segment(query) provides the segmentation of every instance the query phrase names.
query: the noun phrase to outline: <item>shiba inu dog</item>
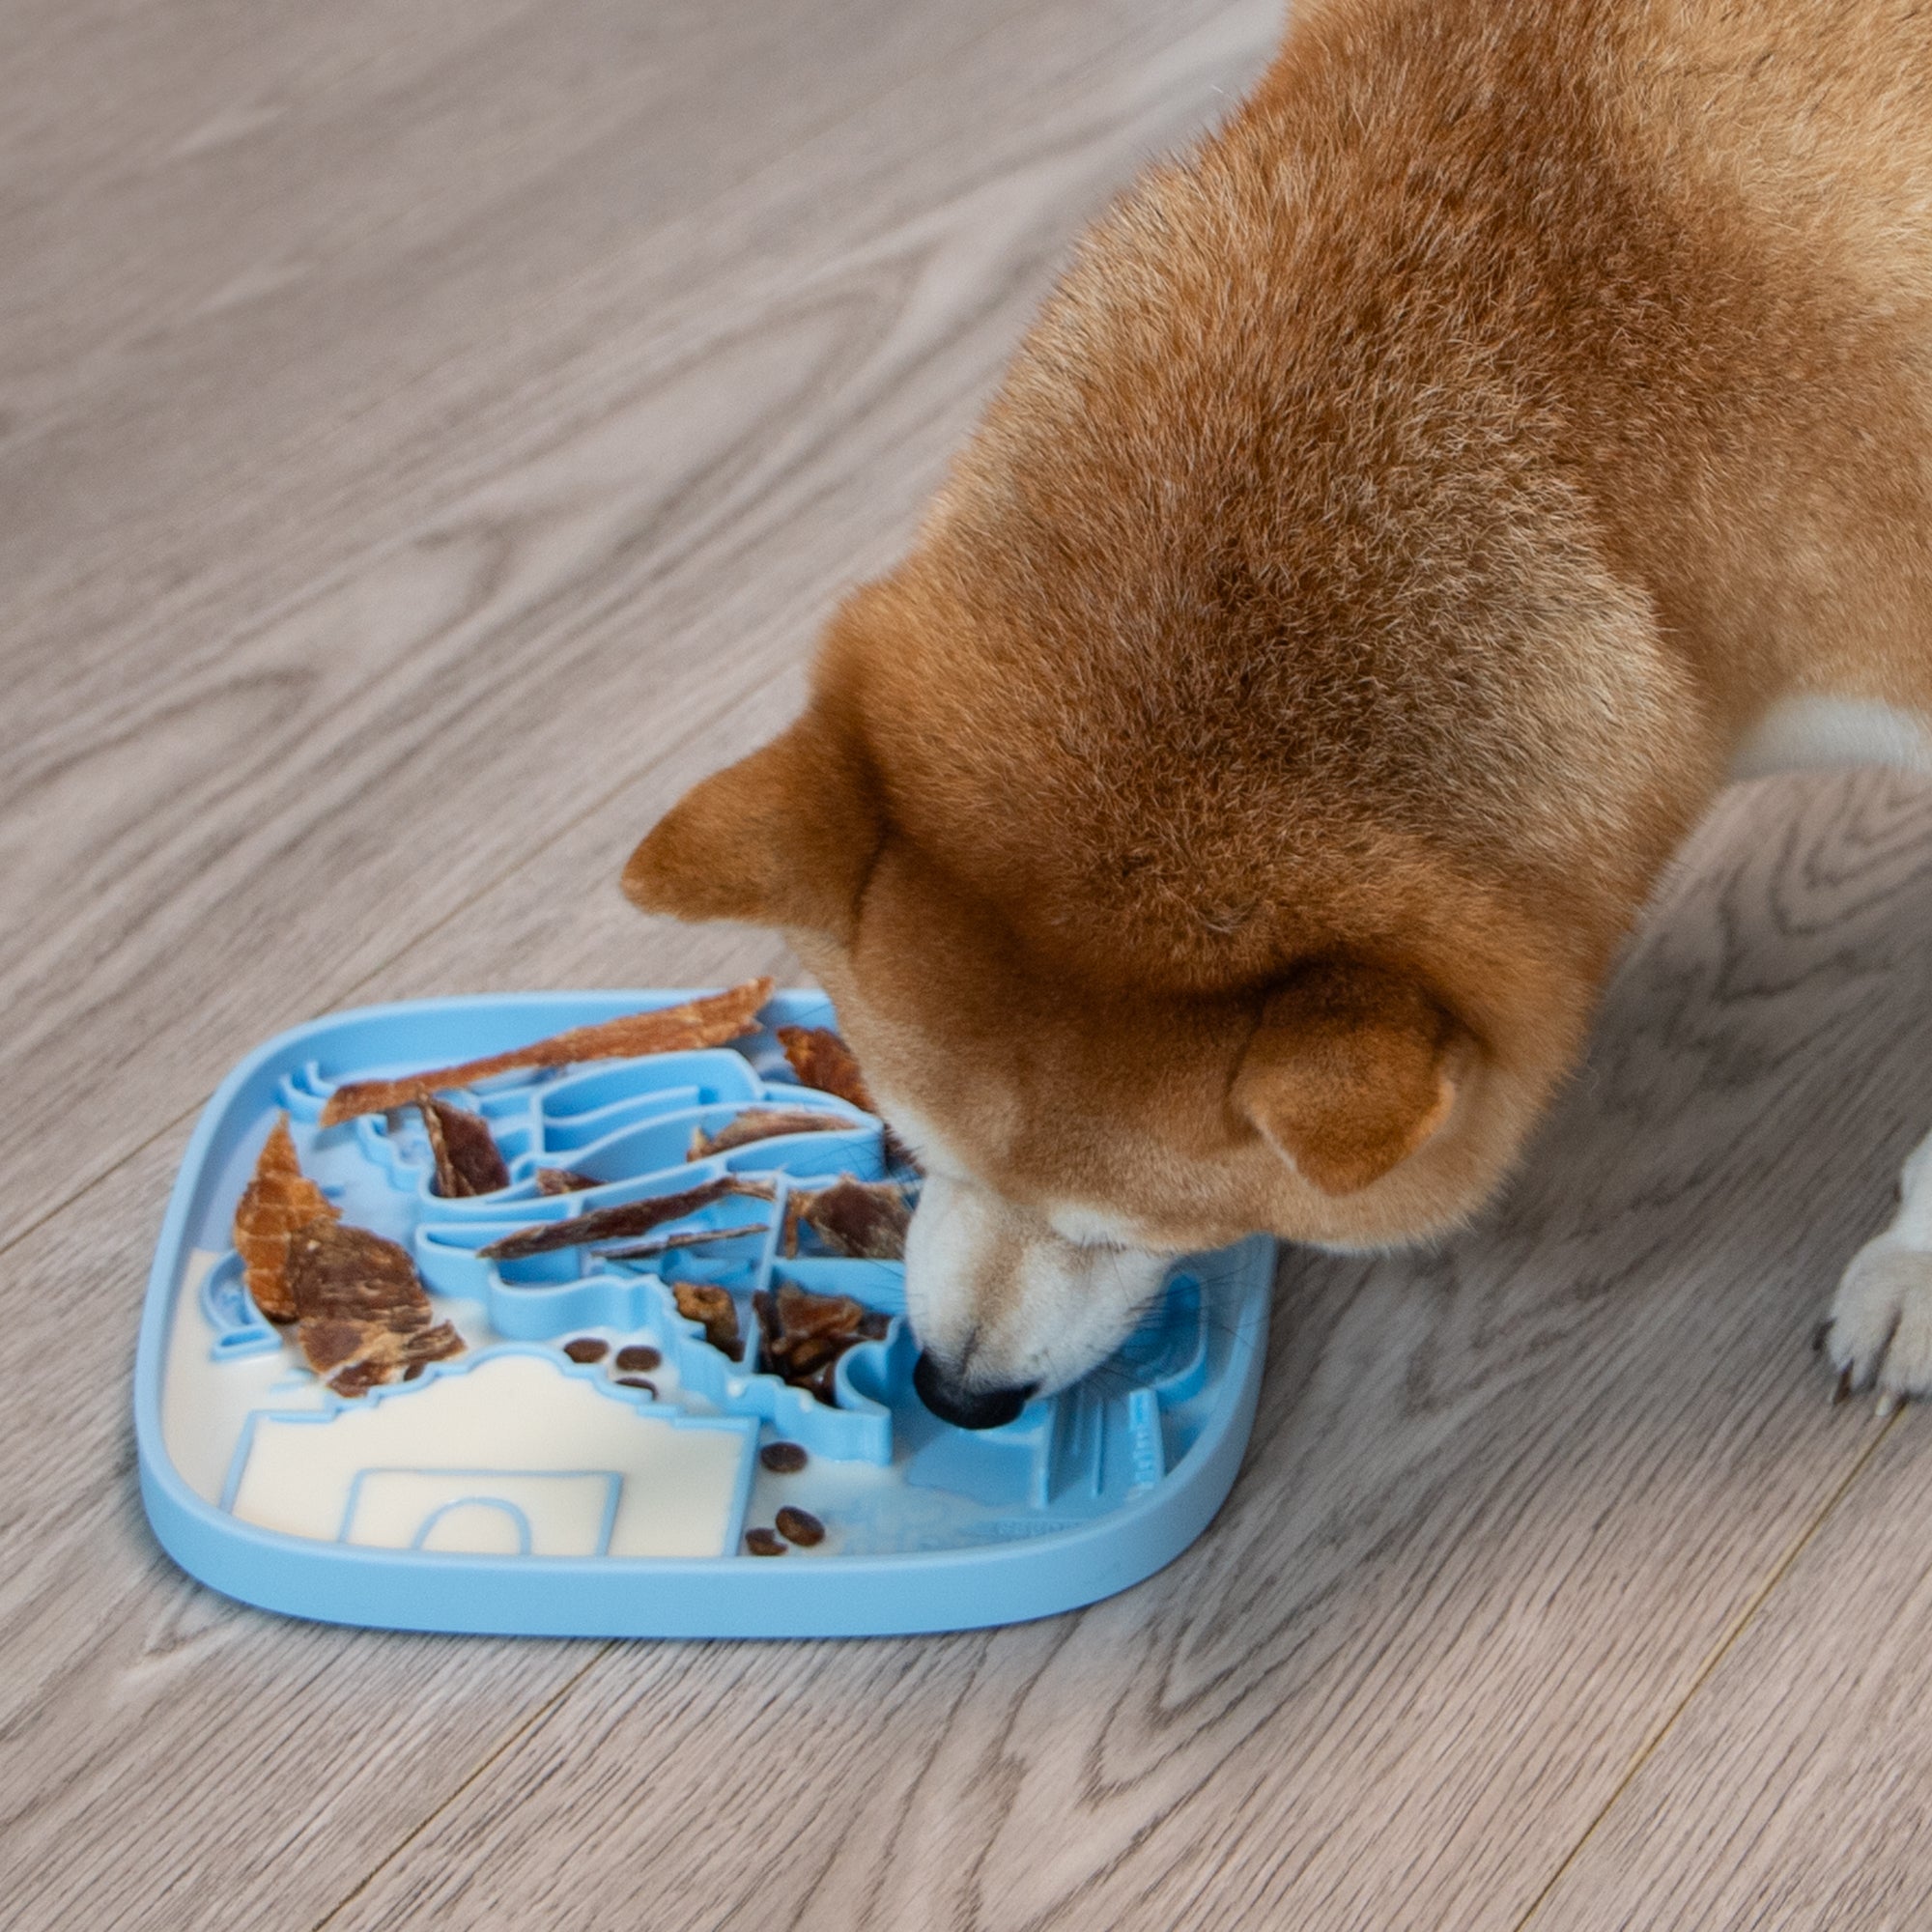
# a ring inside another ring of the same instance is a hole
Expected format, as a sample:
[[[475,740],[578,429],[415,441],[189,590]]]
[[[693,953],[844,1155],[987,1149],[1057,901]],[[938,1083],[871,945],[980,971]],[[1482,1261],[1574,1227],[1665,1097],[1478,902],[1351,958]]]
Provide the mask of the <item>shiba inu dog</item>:
[[[1085,1373],[1121,1340],[1175,1253],[1259,1231],[1344,1248],[1405,1244],[1458,1226],[1491,1198],[1582,1043],[1607,966],[1660,870],[1728,774],[1879,757],[1932,770],[1932,12],[1890,0],[1307,0],[1254,95],[1188,156],[1149,172],[1090,233],[896,570],[847,598],[821,642],[810,708],[780,739],[694,789],[637,849],[623,884],[643,908],[781,925],[831,993],[893,1124],[929,1170],[907,1256],[923,1393],[938,1411],[982,1426]],[[1932,1387],[1932,1153],[1919,1152],[1897,1224],[1853,1261],[1833,1305],[1832,1360],[1886,1399]]]

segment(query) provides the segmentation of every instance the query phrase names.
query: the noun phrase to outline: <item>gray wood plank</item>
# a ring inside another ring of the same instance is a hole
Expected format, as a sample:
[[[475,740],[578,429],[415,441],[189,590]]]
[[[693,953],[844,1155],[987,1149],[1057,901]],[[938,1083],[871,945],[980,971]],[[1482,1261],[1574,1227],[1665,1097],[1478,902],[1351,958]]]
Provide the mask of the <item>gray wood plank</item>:
[[[1932,1704],[1932,1542],[1924,1503],[1932,1479],[1932,1437],[1925,1415],[1909,1410],[1897,1417],[1861,1477],[1804,1551],[1768,1604],[1631,1781],[1528,1923],[1534,1932],[1662,1932],[1674,1927],[1721,1932],[1909,1932],[1932,1922],[1932,1747],[1925,1717]]]
[[[559,284],[515,339],[515,366],[486,371],[499,393],[469,413],[454,390],[386,408],[343,365],[372,420],[350,435],[346,471],[309,402],[277,400],[276,422],[321,438],[302,488],[254,475],[227,511],[193,495],[191,589],[114,628],[115,650],[92,669],[85,599],[72,600],[28,653],[0,817],[0,995],[13,1014],[0,1070],[48,1099],[37,1130],[0,1123],[0,1209],[42,1212],[202,1094],[239,1045],[330,1002],[680,738],[799,658],[840,583],[886,560],[1029,309],[1070,226],[1150,146],[1194,126],[1265,43],[1267,10],[1245,0],[1156,21],[1126,0],[1097,11],[1064,0],[929,66],[720,198]],[[535,231],[571,185],[561,178],[517,217]],[[266,564],[293,554],[307,576],[285,596]],[[314,358],[331,362],[330,317],[318,310]],[[205,435],[246,443],[244,431],[221,418]],[[61,693],[34,722],[33,683]],[[476,373],[430,319],[420,328]]]
[[[1728,800],[1626,961],[1587,1065],[1505,1207],[1484,1227],[1422,1259],[1290,1261],[1261,1419],[1240,1487],[1211,1533],[1158,1579],[1084,1614],[988,1634],[877,1644],[619,1647],[598,1662],[325,1922],[360,1931],[427,1920],[596,1926],[631,1923],[649,1869],[652,1926],[1515,1927],[1818,1521],[1881,1428],[1862,1406],[1833,1409],[1806,1338],[1840,1262],[1884,1212],[1892,1163],[1924,1126],[1932,1014],[1918,963],[1932,904],[1932,791],[1868,777],[1754,788]],[[440,934],[444,958],[486,973],[487,921]],[[573,838],[597,855],[622,841],[586,823]]]

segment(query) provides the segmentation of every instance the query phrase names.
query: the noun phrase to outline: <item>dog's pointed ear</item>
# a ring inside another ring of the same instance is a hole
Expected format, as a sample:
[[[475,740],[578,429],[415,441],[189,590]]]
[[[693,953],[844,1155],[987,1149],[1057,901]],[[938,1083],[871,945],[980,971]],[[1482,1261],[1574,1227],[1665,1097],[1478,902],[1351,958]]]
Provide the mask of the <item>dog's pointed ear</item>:
[[[622,873],[622,891],[640,909],[689,920],[729,920],[827,933],[841,941],[850,939],[859,897],[881,842],[883,822],[875,776],[855,732],[843,729],[815,706],[774,741],[694,787],[636,848]]]
[[[1304,966],[1272,994],[1234,1083],[1233,1101],[1266,1140],[1313,1185],[1331,1196],[1354,1193],[1379,1179],[1426,1144],[1447,1119],[1454,1105],[1466,1036],[1422,983],[1410,976],[1363,962],[1338,959]]]

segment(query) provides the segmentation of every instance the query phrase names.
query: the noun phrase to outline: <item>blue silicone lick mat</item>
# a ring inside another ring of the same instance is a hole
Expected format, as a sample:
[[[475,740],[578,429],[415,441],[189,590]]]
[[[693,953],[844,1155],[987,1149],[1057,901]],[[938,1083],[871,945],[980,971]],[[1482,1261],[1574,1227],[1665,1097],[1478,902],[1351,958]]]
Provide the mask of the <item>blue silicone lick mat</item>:
[[[676,990],[459,997],[364,1008],[300,1026],[264,1044],[230,1073],[201,1117],[172,1194],[145,1299],[134,1404],[143,1496],[155,1534],[186,1572],[237,1599],[299,1616],[393,1629],[612,1636],[799,1636],[943,1631],[1045,1616],[1122,1590],[1171,1561],[1207,1526],[1234,1481],[1256,1410],[1274,1250],[1264,1237],[1180,1262],[1136,1332],[1102,1370],[999,1429],[972,1434],[938,1421],[916,1398],[899,1264],[778,1252],[788,1186],[888,1177],[878,1120],[795,1082],[772,1028],[837,1024],[822,994],[780,993],[734,1046],[509,1074],[447,1095],[488,1119],[512,1182],[478,1198],[440,1199],[416,1109],[318,1128],[321,1107],[337,1083],[449,1065],[694,994]],[[465,1353],[351,1401],[331,1394],[250,1302],[229,1234],[238,1199],[277,1114],[287,1113],[303,1168],[350,1221],[409,1246],[437,1311],[465,1335]],[[581,1247],[494,1264],[475,1251],[513,1228],[695,1185],[727,1171],[769,1182],[771,1200],[730,1196],[659,1231],[758,1225],[731,1239],[627,1263]],[[776,1279],[860,1300],[885,1331],[839,1357],[831,1406],[763,1371],[750,1295]],[[694,1126],[713,1128],[748,1104],[821,1108],[839,1124],[687,1160]],[[679,1281],[722,1285],[738,1302],[744,1360],[731,1359],[676,1311]],[[825,1541],[774,1558],[746,1554],[745,1533],[789,1503],[822,1520]],[[614,1357],[623,1347],[657,1350],[648,1391],[620,1384]],[[584,1192],[543,1195],[537,1168],[564,1166],[598,1183]],[[771,1471],[757,1452],[777,1440],[806,1448],[803,1470]],[[594,1362],[565,1354],[569,1342],[607,1344]]]

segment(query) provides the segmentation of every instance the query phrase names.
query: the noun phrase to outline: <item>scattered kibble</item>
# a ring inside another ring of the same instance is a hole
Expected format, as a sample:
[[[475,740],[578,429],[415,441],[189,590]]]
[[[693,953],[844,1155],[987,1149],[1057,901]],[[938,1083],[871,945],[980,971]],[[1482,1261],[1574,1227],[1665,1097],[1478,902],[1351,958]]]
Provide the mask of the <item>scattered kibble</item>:
[[[645,1391],[655,1400],[658,1391],[655,1383],[643,1377],[630,1376],[619,1376],[614,1378],[616,1385]]]
[[[613,1365],[619,1372],[636,1373],[647,1373],[661,1366],[663,1358],[660,1350],[647,1345],[629,1345],[617,1350]]]
[[[760,1462],[767,1471],[785,1474],[796,1473],[806,1467],[809,1460],[808,1452],[802,1444],[786,1441],[775,1441],[764,1446],[760,1451]]]
[[[563,1351],[570,1359],[581,1364],[594,1363],[603,1359],[609,1351],[610,1344],[601,1338],[585,1336],[573,1339],[563,1344]]]
[[[777,1512],[775,1520],[778,1531],[786,1541],[803,1548],[812,1547],[822,1542],[826,1534],[823,1522],[811,1513],[792,1506],[785,1506]]]
[[[764,1527],[755,1527],[746,1532],[745,1541],[749,1553],[758,1556],[781,1556],[786,1553],[786,1544],[774,1530]]]

